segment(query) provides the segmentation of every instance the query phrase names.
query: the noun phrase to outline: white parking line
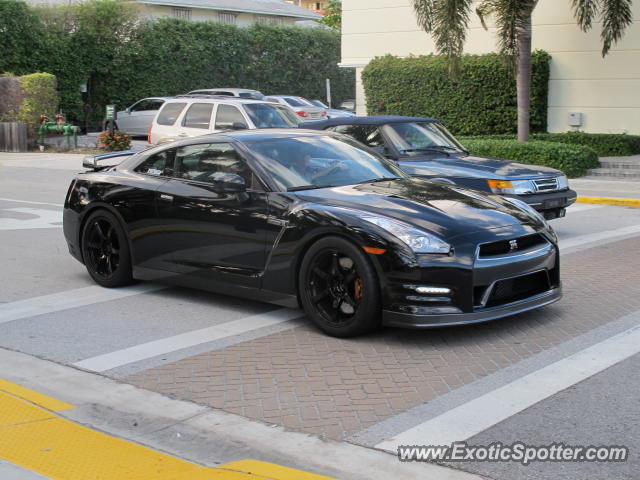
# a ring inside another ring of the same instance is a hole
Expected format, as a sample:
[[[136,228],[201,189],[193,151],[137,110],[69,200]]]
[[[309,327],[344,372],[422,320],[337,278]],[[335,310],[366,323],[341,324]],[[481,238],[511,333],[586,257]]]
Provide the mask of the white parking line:
[[[88,305],[112,300],[166,288],[165,286],[151,283],[145,283],[123,288],[111,289],[98,286],[91,286],[18,301],[0,304],[0,324],[16,320]]]
[[[554,363],[446,412],[380,443],[375,447],[396,453],[398,445],[449,445],[455,441],[463,441],[485,430],[539,402],[640,352],[640,325],[630,329]]]
[[[101,372],[125,365],[182,349],[237,335],[261,328],[281,323],[301,317],[305,314],[300,310],[283,308],[268,312],[251,316],[214,326],[168,337],[79,361],[72,365],[97,372]]]
[[[30,218],[0,218],[0,230],[18,230],[29,229],[52,228],[62,228],[62,213],[58,210],[48,210],[40,208],[24,207],[16,208],[2,209],[3,211],[29,215]]]
[[[52,206],[60,208],[64,207],[63,206],[62,204],[50,203],[46,202],[30,201],[7,198],[4,198],[0,197],[0,201],[3,201],[19,203],[24,203],[38,205],[43,205]]]
[[[559,245],[561,252],[595,242],[598,242],[599,245],[609,243],[620,240],[622,237],[640,234],[640,225],[633,225],[612,230],[604,231],[572,237],[565,239],[560,239]]]
[[[567,215],[571,214],[590,210],[595,209],[602,208],[606,205],[594,204],[574,204],[567,209]]]

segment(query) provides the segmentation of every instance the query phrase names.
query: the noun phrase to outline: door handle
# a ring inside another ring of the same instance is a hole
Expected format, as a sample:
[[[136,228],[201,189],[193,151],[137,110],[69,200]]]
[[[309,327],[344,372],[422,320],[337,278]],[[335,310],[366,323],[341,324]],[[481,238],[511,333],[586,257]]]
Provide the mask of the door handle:
[[[172,202],[174,198],[172,195],[164,194],[160,194],[159,198],[164,201],[171,202]]]
[[[186,133],[181,133],[177,136],[182,137],[186,137],[189,135]]]

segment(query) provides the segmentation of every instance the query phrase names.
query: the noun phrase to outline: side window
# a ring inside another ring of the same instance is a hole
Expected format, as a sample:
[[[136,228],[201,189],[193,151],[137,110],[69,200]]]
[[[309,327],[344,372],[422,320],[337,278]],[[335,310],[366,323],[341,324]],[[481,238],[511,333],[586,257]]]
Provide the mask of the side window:
[[[209,129],[212,112],[214,104],[210,103],[195,103],[190,106],[185,115],[182,125],[189,128]]]
[[[378,127],[373,125],[340,125],[327,129],[329,130],[348,135],[360,142],[372,148],[384,146],[384,141]]]
[[[157,120],[158,125],[174,125],[177,119],[180,115],[187,103],[166,103],[162,109],[159,113]]]
[[[178,148],[176,152],[174,177],[201,182],[213,183],[225,174],[231,173],[239,175],[244,179],[248,187],[252,185],[252,172],[244,159],[240,157],[232,145],[225,143],[216,143],[212,144],[205,144],[191,145]]]
[[[147,110],[150,111],[159,110],[162,106],[164,102],[163,100],[150,100],[149,103]]]
[[[176,149],[169,149],[158,153],[148,158],[135,168],[135,171],[139,173],[143,173],[156,176],[170,176],[172,173]]]
[[[148,100],[141,100],[130,107],[130,111],[133,112],[143,111],[147,109],[149,102]]]
[[[244,124],[244,128],[247,128],[246,121],[239,109],[231,105],[219,104],[217,109],[215,125],[215,129],[232,129],[236,123]]]

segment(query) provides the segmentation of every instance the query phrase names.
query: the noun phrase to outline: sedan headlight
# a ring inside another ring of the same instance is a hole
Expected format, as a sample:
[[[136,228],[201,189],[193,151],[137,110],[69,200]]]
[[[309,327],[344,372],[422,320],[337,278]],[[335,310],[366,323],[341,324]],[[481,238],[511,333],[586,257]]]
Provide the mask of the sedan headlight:
[[[534,184],[531,180],[516,180],[512,181],[506,180],[499,180],[489,179],[487,182],[489,187],[493,193],[500,194],[510,194],[521,195],[534,193],[536,192],[536,188]]]
[[[358,212],[358,217],[387,231],[404,243],[415,253],[421,254],[426,253],[434,253],[447,254],[451,251],[451,246],[436,236],[390,218],[381,216]]]
[[[568,180],[566,176],[565,175],[561,175],[561,176],[556,177],[558,190],[564,190],[569,188]]]

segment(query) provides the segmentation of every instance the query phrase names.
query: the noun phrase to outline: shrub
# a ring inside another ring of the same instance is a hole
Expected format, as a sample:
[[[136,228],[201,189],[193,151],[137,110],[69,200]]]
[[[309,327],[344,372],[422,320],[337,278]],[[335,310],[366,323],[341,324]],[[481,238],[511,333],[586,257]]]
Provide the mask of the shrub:
[[[108,152],[115,151],[120,151],[127,150],[131,148],[131,137],[126,133],[122,131],[118,130],[114,131],[113,136],[108,130],[101,133],[99,137],[99,143],[101,147]]]
[[[23,100],[18,115],[19,121],[26,123],[32,128],[39,123],[41,114],[46,114],[52,117],[58,111],[59,101],[59,96],[57,90],[57,81],[54,75],[47,73],[33,73],[35,74],[25,75],[20,77],[20,84],[23,94]]]
[[[539,141],[544,141],[576,145],[580,145],[588,147],[595,151],[597,155],[601,157],[610,156],[626,156],[640,154],[640,136],[624,134],[611,134],[576,132],[566,132],[564,133],[538,133],[530,135],[530,140]],[[515,139],[515,135],[490,135],[488,136],[480,136],[458,137],[462,141],[473,139]]]
[[[383,114],[435,117],[442,121],[454,134],[469,135],[478,135],[502,133],[515,133],[517,124],[517,108],[515,79],[512,68],[502,56],[491,55],[465,55],[461,60],[461,70],[459,82],[453,82],[450,77],[446,58],[432,55],[416,57],[400,58],[389,55],[373,59],[363,70],[362,78],[367,100],[367,110],[370,115]],[[546,131],[549,70],[550,56],[544,51],[535,51],[532,58],[533,67],[531,95],[531,131]]]
[[[473,154],[483,156],[513,160],[524,163],[548,166],[563,171],[568,177],[578,177],[584,175],[589,169],[599,167],[598,155],[588,147],[577,145],[569,145],[561,143],[542,141],[519,142],[515,140],[505,139],[467,139],[462,140],[463,145]]]

